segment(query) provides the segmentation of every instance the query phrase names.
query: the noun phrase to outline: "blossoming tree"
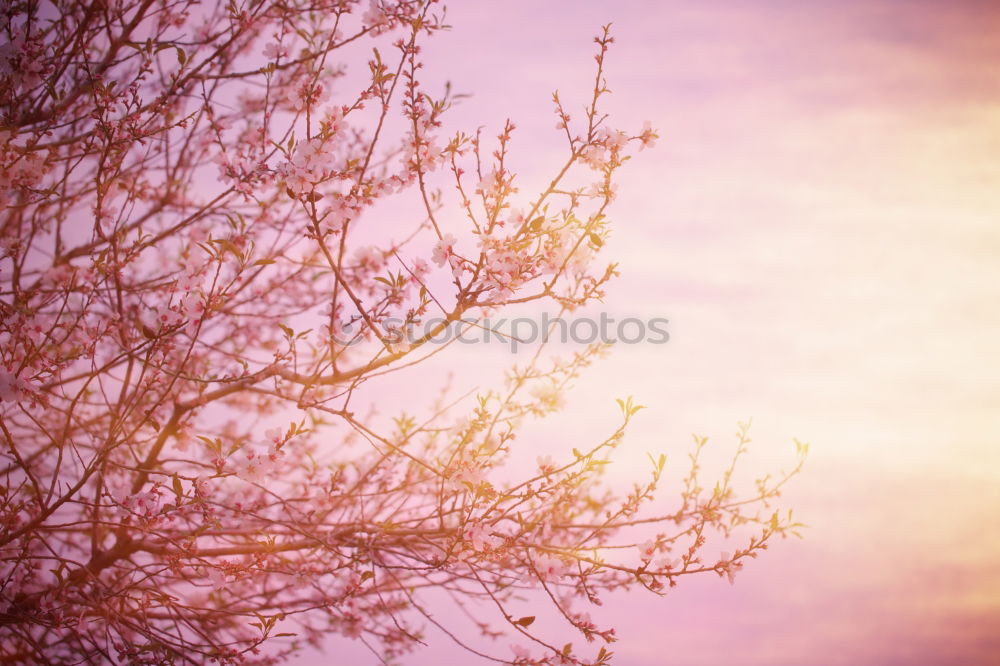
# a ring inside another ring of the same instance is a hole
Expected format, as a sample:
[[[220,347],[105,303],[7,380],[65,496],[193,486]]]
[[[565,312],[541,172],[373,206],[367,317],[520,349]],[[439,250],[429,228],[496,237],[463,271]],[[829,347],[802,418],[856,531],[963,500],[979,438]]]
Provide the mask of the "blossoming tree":
[[[188,0],[26,0],[5,5],[0,50],[0,437],[0,658],[16,662],[240,663],[274,661],[334,633],[362,640],[387,661],[420,644],[435,627],[477,655],[508,663],[607,663],[615,630],[597,625],[586,612],[609,590],[641,586],[657,594],[696,572],[729,576],[795,524],[767,507],[789,475],[762,479],[750,493],[736,497],[728,470],[709,492],[698,479],[700,440],[675,507],[644,513],[664,470],[664,458],[654,459],[649,477],[621,496],[601,483],[602,470],[639,406],[622,400],[622,426],[563,459],[541,458],[536,469],[499,477],[525,418],[554,410],[563,387],[601,350],[593,346],[560,361],[540,352],[510,373],[505,386],[413,416],[395,414],[390,428],[374,417],[365,385],[376,376],[404,383],[411,365],[449,348],[431,343],[447,326],[470,326],[480,315],[530,301],[548,302],[564,313],[599,298],[615,267],[597,268],[617,171],[633,149],[651,145],[657,136],[649,126],[632,133],[614,129],[600,109],[608,30],[597,36],[596,79],[582,118],[572,118],[557,95],[553,100],[567,155],[544,190],[522,195],[508,161],[515,125],[508,123],[495,139],[441,131],[453,95],[422,87],[420,43],[446,26],[434,0],[235,0],[206,4]],[[537,631],[518,597],[531,591],[585,641],[564,643]],[[434,615],[427,594],[445,594],[474,620],[472,637]],[[416,203],[408,220],[378,221],[379,202],[408,194]],[[704,548],[713,533],[737,546],[721,559]]]

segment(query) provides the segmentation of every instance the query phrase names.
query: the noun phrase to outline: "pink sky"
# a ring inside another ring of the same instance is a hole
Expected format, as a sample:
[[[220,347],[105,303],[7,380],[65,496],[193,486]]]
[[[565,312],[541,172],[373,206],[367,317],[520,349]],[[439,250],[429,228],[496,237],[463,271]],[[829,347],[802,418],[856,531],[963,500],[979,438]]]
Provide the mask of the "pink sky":
[[[647,405],[613,474],[623,484],[644,469],[645,451],[663,451],[680,462],[693,431],[728,445],[737,420],[754,419],[754,466],[770,469],[792,461],[792,437],[812,443],[810,463],[784,499],[809,526],[802,541],[779,543],[768,556],[747,566],[734,588],[715,578],[688,581],[664,599],[634,594],[612,600],[594,616],[618,628],[617,664],[987,664],[1000,660],[1000,351],[1000,120],[1000,7],[992,3],[915,1],[539,2],[454,2],[447,13],[454,29],[427,47],[427,80],[451,78],[458,90],[475,93],[451,113],[451,129],[498,128],[508,115],[519,123],[513,151],[522,177],[544,179],[562,151],[548,99],[556,86],[566,100],[585,100],[592,70],[590,38],[602,23],[613,22],[617,41],[609,59],[610,111],[617,126],[635,130],[648,118],[662,133],[659,145],[627,165],[613,217],[617,225],[607,253],[622,264],[623,276],[610,291],[609,311],[671,319],[670,345],[623,347],[578,382],[562,416],[530,427],[521,439],[554,454],[615,423],[615,397],[633,394]],[[305,655],[296,663],[375,663],[358,643],[331,640],[327,656]],[[476,663],[433,633],[430,646],[405,664]],[[510,355],[494,350],[490,362],[510,362]]]

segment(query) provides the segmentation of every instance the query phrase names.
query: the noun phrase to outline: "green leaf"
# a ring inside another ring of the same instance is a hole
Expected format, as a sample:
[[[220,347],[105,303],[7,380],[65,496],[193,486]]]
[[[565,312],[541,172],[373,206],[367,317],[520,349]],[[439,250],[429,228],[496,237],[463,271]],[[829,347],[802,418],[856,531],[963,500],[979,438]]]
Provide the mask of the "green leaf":
[[[176,472],[172,475],[172,483],[173,489],[177,497],[179,504],[183,497],[183,490],[181,482]]]
[[[243,258],[242,254],[238,249],[232,242],[227,239],[216,239],[214,242],[220,245],[224,250],[229,252],[233,254],[236,258],[242,260]]]

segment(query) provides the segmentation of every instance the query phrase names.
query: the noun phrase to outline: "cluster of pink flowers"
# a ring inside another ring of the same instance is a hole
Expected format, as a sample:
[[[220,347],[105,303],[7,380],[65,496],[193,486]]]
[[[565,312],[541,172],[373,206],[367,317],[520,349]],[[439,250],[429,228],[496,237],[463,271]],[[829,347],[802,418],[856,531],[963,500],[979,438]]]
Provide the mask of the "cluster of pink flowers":
[[[476,521],[467,524],[462,533],[462,538],[471,546],[472,550],[480,552],[493,549],[502,544],[502,538],[494,535],[491,527]]]
[[[454,250],[458,239],[452,234],[447,232],[434,246],[431,253],[431,258],[434,263],[439,266],[443,266],[447,263],[456,279],[461,277],[463,270],[463,262],[462,257]]]
[[[31,149],[25,144],[17,141],[14,133],[6,129],[0,129],[0,209],[11,205],[17,192],[32,189],[39,185],[46,170],[46,166],[49,152],[38,149]]]
[[[547,553],[536,553],[534,556],[534,568],[537,574],[542,581],[551,582],[556,582],[562,577],[568,574],[570,570],[570,564],[563,558],[551,555]]]
[[[35,389],[23,370],[18,371],[8,366],[0,366],[0,401],[7,402],[27,402],[35,395]]]
[[[156,517],[160,512],[163,499],[161,489],[159,485],[155,485],[148,490],[128,495],[121,502],[122,508],[127,512],[136,515],[141,518],[148,519]]]
[[[721,554],[721,558],[715,567],[720,576],[725,576],[728,580],[730,584],[734,584],[736,573],[742,569],[743,563],[733,558],[730,553],[725,552]]]
[[[302,142],[297,145],[287,161],[280,164],[276,170],[291,194],[297,197],[310,193],[316,186],[331,179],[337,170],[337,162],[332,147],[336,143],[334,135],[329,137],[318,137]]]
[[[51,73],[53,69],[51,62],[45,57],[46,43],[36,35],[29,37],[23,25],[13,29],[10,40],[0,46],[0,81],[5,82],[11,92],[32,88],[40,84],[45,76]],[[0,101],[9,102],[6,95],[0,94]]]
[[[594,170],[605,170],[609,165],[620,163],[620,156],[629,139],[625,132],[618,130],[612,130],[606,127],[598,129],[592,142],[585,146],[581,151],[581,159]]]

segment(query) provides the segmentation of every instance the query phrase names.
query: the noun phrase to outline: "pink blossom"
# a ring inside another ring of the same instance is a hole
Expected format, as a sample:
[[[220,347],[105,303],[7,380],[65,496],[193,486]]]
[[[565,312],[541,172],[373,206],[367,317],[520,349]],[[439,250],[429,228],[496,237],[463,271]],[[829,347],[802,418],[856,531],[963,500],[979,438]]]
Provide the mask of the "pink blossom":
[[[209,480],[200,476],[194,480],[193,485],[194,493],[195,497],[202,500],[207,499],[211,496],[213,490],[209,482]]]
[[[453,474],[452,481],[456,487],[460,487],[467,483],[475,488],[486,480],[485,474],[481,466],[468,463],[463,463],[459,469]]]
[[[596,626],[588,612],[581,612],[573,615],[572,618],[577,627],[581,629],[592,631],[596,630]]]
[[[526,214],[521,208],[511,208],[506,221],[511,227],[516,229],[522,225],[527,221]]]
[[[264,480],[277,461],[283,454],[272,446],[266,455],[261,455],[252,451],[247,451],[245,461],[237,467],[236,473],[239,478],[251,483],[256,483]]]
[[[376,0],[371,0],[369,7],[362,15],[362,23],[365,28],[372,28],[386,23],[388,18],[385,12]]]
[[[606,149],[599,145],[592,144],[583,148],[580,153],[580,157],[582,161],[593,169],[598,170],[605,167],[608,157]]]
[[[725,575],[731,585],[735,583],[735,576],[736,572],[742,569],[743,563],[732,560],[729,552],[722,552],[720,561],[716,565],[716,569],[720,575]]]
[[[27,338],[36,345],[40,345],[45,339],[52,329],[52,320],[48,317],[44,315],[36,315],[29,319],[25,324],[22,330]]]
[[[595,197],[606,197],[609,201],[613,201],[616,197],[618,187],[616,183],[610,183],[606,184],[602,183],[593,183],[587,191],[588,196]]]
[[[376,272],[382,269],[385,264],[385,256],[379,249],[371,245],[360,247],[356,252],[355,256],[360,268],[367,271]]]
[[[8,369],[0,370],[0,402],[11,402],[16,401],[24,397],[30,393],[30,385],[20,375],[14,373]]]
[[[344,227],[351,219],[354,213],[346,198],[338,196],[336,196],[331,204],[323,211],[319,224],[320,232],[324,235],[331,233],[338,233],[342,231]]]
[[[640,150],[654,147],[658,136],[656,132],[652,127],[650,121],[644,121],[642,132],[640,135],[640,139],[641,143]]]
[[[427,262],[422,258],[419,257],[414,259],[411,268],[412,277],[415,281],[419,282],[430,272],[430,268]]]
[[[263,55],[270,60],[277,60],[277,59],[288,55],[288,51],[286,47],[280,44],[274,42],[270,42],[264,46]]]
[[[672,558],[667,555],[662,555],[654,559],[652,563],[652,568],[658,571],[677,571],[681,569],[683,564],[681,560],[677,558]]]
[[[481,523],[477,522],[469,522],[463,532],[463,537],[466,542],[472,544],[474,551],[482,551],[496,546],[498,539],[490,533],[489,529]]]
[[[538,401],[540,409],[546,412],[555,411],[562,408],[565,404],[565,400],[563,394],[555,384],[549,383],[537,386],[531,390],[531,394]]]
[[[562,558],[552,556],[546,553],[541,553],[535,556],[534,566],[541,579],[545,581],[553,581],[567,574],[570,567]]]
[[[412,339],[412,330],[408,327],[403,327],[392,325],[388,325],[382,340],[391,354],[404,353],[410,350],[412,346],[409,341]]]
[[[433,171],[444,162],[445,154],[443,149],[439,146],[435,137],[415,137],[412,133],[407,142],[407,149],[404,160],[404,164],[411,164],[415,169],[418,159],[422,170]]]
[[[598,140],[606,147],[613,152],[617,152],[626,146],[628,139],[627,134],[618,130],[612,130],[606,126],[598,130]]]
[[[50,267],[43,275],[43,282],[48,286],[52,286],[56,287],[63,286],[67,286],[72,282],[73,270],[73,266],[65,263]]]
[[[317,107],[330,98],[330,92],[329,87],[307,81],[298,86],[294,87],[287,98],[288,103],[295,111],[303,111],[308,107]]]
[[[206,309],[202,295],[196,291],[190,291],[182,297],[180,305],[181,310],[188,318],[200,318]]]
[[[454,245],[458,242],[454,235],[449,233],[444,235],[442,239],[437,242],[432,250],[431,258],[438,266],[442,266],[450,257],[454,255]]]
[[[486,197],[496,196],[499,192],[500,184],[500,179],[499,174],[495,171],[491,171],[485,175],[476,187],[476,191]]]
[[[122,506],[127,510],[144,517],[151,517],[155,515],[159,512],[161,500],[161,494],[158,486],[155,486],[148,491],[137,493],[127,496],[122,502]]]
[[[530,661],[531,657],[530,651],[526,648],[517,644],[511,644],[510,648],[514,656],[514,662],[523,662]]]

